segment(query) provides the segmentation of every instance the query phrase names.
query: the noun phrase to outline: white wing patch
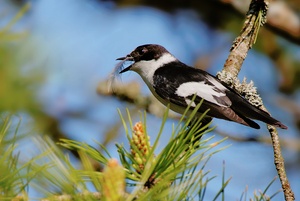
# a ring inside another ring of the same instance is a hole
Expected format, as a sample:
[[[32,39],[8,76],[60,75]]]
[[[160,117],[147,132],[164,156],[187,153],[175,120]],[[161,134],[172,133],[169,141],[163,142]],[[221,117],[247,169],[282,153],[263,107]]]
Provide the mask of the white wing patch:
[[[192,100],[185,98],[185,102],[188,104],[186,105],[190,105],[192,107],[196,107],[196,105],[194,101],[192,103]]]
[[[226,91],[228,89],[222,85],[222,84],[217,81],[212,77],[210,76],[206,76],[207,79],[214,85],[219,89],[222,91]]]
[[[215,97],[220,98],[226,96],[225,92],[222,92],[226,90],[227,90],[224,86],[219,83],[217,83],[217,87],[222,91],[218,91],[215,90],[216,86],[212,86],[204,83],[204,81],[202,82],[190,82],[184,83],[179,86],[176,91],[176,93],[178,96],[185,97],[185,101],[188,103],[187,99],[186,97],[191,96],[195,94],[200,97],[204,99],[209,102],[213,103],[220,106],[227,107],[229,106],[227,105],[225,105],[218,102]],[[216,81],[209,79],[214,85]],[[219,87],[220,84],[220,89]]]

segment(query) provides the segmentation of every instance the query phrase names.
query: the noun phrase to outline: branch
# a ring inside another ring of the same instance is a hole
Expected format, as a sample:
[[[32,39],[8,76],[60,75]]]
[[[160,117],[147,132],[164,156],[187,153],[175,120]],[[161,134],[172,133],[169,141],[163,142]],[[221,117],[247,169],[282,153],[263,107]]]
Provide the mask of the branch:
[[[106,80],[99,83],[97,89],[97,93],[100,95],[117,97],[119,100],[134,104],[135,105],[139,108],[141,108],[146,111],[158,117],[163,117],[166,109],[165,110],[166,107],[159,102],[154,96],[150,95],[151,96],[146,96],[142,95],[141,91],[140,86],[137,82],[131,82],[126,84],[122,83],[118,83],[117,80],[114,84],[113,91],[109,90],[109,80]],[[170,118],[179,120],[180,116],[174,112],[170,111],[169,110],[168,117]]]
[[[240,34],[234,41],[229,54],[228,58],[225,63],[222,71],[217,74],[218,78],[223,81],[229,84],[235,88],[238,84],[240,86],[237,76],[241,68],[243,62],[249,50],[255,42],[257,35],[259,27],[265,23],[266,13],[268,8],[269,0],[252,0],[247,15],[244,25]],[[281,151],[278,133],[275,127],[267,124],[267,127],[271,136],[274,153],[274,161],[276,168],[278,174],[280,179],[286,201],[291,201],[295,200],[294,194],[291,188],[287,177],[284,166],[284,160],[282,156]],[[243,91],[251,97],[249,100],[252,104],[254,99],[259,97],[255,91],[253,99],[253,89],[250,95],[248,91]],[[258,106],[265,111],[268,112],[262,103],[261,98],[254,103]],[[247,96],[244,97],[247,98]]]

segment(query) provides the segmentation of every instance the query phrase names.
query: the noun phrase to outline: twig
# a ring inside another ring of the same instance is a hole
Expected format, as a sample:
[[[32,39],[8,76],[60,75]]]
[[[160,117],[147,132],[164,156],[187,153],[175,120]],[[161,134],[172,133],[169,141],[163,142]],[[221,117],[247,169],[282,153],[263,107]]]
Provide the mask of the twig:
[[[225,63],[222,72],[218,73],[218,78],[234,87],[237,83],[237,76],[241,68],[243,62],[249,50],[255,42],[258,32],[259,26],[264,24],[269,2],[268,0],[252,0],[247,15],[243,28],[240,34],[233,43],[228,58]],[[294,194],[291,188],[285,171],[284,164],[284,160],[282,156],[281,151],[278,133],[275,127],[270,125],[267,125],[269,132],[271,136],[274,153],[274,161],[278,175],[280,179],[286,201],[291,201],[295,200]],[[262,102],[260,108],[268,112],[264,106]],[[257,94],[254,96],[258,97]]]
[[[282,155],[281,150],[278,133],[276,128],[274,126],[268,125],[267,126],[267,127],[271,136],[274,153],[274,161],[277,172],[281,183],[285,198],[286,201],[293,201],[296,199],[292,190],[286,174],[284,163],[284,159]]]

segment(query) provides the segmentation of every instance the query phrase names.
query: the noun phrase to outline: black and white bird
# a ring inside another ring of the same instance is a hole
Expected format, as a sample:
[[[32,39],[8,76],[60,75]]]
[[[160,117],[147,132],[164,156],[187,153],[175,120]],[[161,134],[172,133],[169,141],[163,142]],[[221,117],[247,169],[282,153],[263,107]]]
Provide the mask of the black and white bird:
[[[189,104],[192,110],[203,98],[204,100],[200,108],[197,112],[198,116],[208,109],[208,116],[222,119],[239,123],[257,129],[261,127],[251,119],[255,119],[280,128],[287,129],[287,127],[264,111],[251,104],[244,98],[234,90],[222,82],[212,75],[202,70],[188,66],[177,59],[162,46],[153,44],[147,44],[138,47],[125,57],[118,58],[117,60],[130,61],[134,63],[122,70],[118,73],[123,73],[130,70],[139,74],[147,85],[155,97],[162,103],[167,106],[169,104],[171,110],[183,114]]]

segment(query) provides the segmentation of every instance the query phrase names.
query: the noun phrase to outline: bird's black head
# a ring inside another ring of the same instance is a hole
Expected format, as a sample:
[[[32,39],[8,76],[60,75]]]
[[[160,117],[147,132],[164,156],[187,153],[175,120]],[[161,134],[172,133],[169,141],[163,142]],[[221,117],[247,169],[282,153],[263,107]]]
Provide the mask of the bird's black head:
[[[139,46],[133,51],[129,54],[134,60],[136,62],[144,60],[146,61],[151,60],[156,60],[161,57],[163,53],[168,52],[165,48],[159,45],[153,44],[148,44],[140,46]]]
[[[125,59],[137,62],[143,60],[150,60],[154,59],[157,60],[163,53],[168,52],[164,47],[159,45],[153,44],[147,44],[139,46],[138,47],[125,57],[118,58],[117,60],[125,60]]]
[[[118,58],[117,60],[128,61],[133,61],[134,63],[119,72],[119,73],[123,73],[130,70],[134,71],[140,74],[142,77],[154,72],[156,69],[164,65],[164,64],[172,62],[177,60],[174,56],[169,53],[163,46],[152,44],[147,44],[145,45],[141,45],[136,48],[129,54],[125,57]]]
[[[156,60],[160,58],[164,53],[168,53],[168,51],[162,46],[155,44],[147,44],[139,46],[132,51],[132,52],[125,57],[118,58],[117,60],[126,60],[133,61],[136,63],[141,61],[145,61]],[[122,73],[128,71],[131,67],[132,65],[119,72]]]

